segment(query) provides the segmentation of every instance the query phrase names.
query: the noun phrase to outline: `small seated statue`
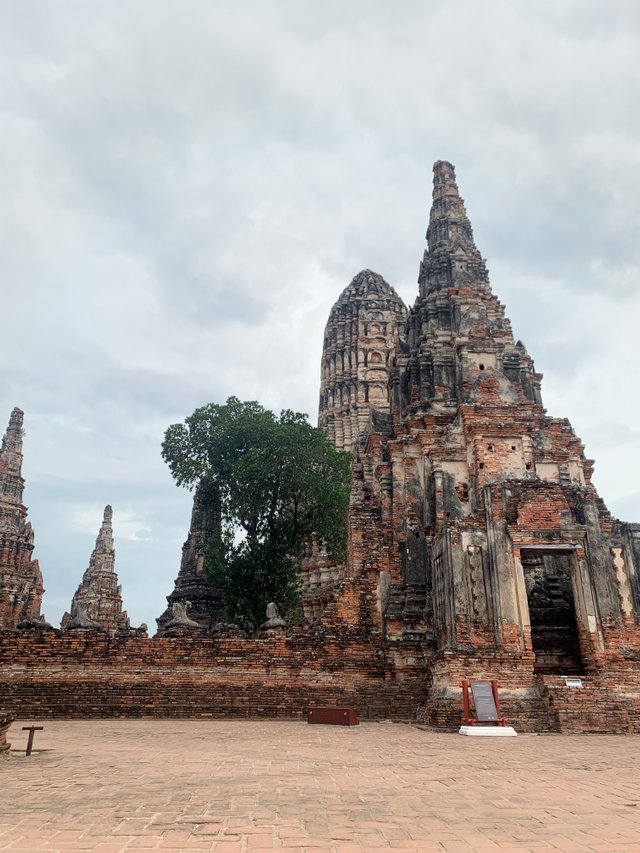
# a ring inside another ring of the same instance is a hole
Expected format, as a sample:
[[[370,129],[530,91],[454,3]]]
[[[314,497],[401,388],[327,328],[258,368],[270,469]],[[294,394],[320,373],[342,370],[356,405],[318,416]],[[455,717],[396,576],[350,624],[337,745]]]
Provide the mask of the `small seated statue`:
[[[165,628],[172,628],[179,627],[200,629],[202,626],[187,616],[187,609],[192,606],[190,601],[181,602],[177,601],[172,604],[172,618],[165,626]]]
[[[68,630],[77,629],[100,629],[101,627],[98,622],[91,618],[88,612],[88,605],[84,602],[79,601],[73,604],[71,611],[71,621],[68,626]]]
[[[266,613],[267,619],[260,627],[260,632],[265,633],[269,636],[277,635],[283,633],[286,628],[286,624],[280,615],[277,605],[273,602],[272,602],[267,605]]]
[[[116,633],[116,636],[121,637],[148,638],[148,628],[147,624],[143,622],[139,627],[132,626],[128,624],[124,627],[120,627]]]

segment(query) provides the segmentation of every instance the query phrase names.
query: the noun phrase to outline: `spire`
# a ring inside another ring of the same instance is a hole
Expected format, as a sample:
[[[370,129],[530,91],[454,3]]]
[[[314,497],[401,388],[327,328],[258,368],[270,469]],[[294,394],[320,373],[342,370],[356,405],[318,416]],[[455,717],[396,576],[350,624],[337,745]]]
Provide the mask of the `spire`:
[[[102,563],[101,568],[108,571],[115,571],[115,554],[113,542],[112,516],[113,514],[112,507],[108,504],[104,510],[102,524],[96,540],[96,545],[91,560],[99,554],[103,555],[107,555],[109,559]]]
[[[23,426],[24,414],[22,410],[16,407],[12,411],[7,429],[2,441],[2,445],[0,449],[0,472],[14,475],[20,477],[21,475],[23,436]]]
[[[456,183],[454,166],[446,161],[438,161],[434,164],[433,199],[426,237],[429,249],[425,252],[419,275],[420,293],[423,298],[430,291],[470,284],[480,285],[483,290],[488,287],[488,276],[485,264],[474,242],[473,231]]]
[[[74,627],[85,627],[77,617],[80,613],[97,627],[112,633],[129,630],[129,621],[126,612],[122,610],[122,598],[115,567],[115,555],[112,524],[112,507],[108,505],[104,508],[103,519],[89,563],[81,582],[73,597],[70,612],[63,615],[62,630]]]
[[[183,543],[181,564],[173,591],[167,598],[168,606],[161,616],[157,618],[158,634],[162,636],[174,618],[173,605],[186,605],[189,601],[189,618],[205,628],[209,628],[224,618],[220,592],[209,583],[204,575],[205,549],[212,536],[220,531],[221,520],[220,509],[220,496],[215,486],[211,482],[201,481],[196,488],[194,496],[190,527],[187,540]]]
[[[438,161],[434,164],[433,195],[433,202],[430,214],[430,219],[427,235],[428,246],[430,251],[443,248],[448,249],[453,249],[459,246],[471,252],[479,253],[474,243],[472,227],[467,216],[463,200],[460,198],[453,165],[446,161]]]
[[[32,526],[27,520],[27,509],[23,503],[24,482],[22,478],[23,412],[18,408],[14,408],[0,447],[0,523],[2,543],[0,547],[0,627],[14,628],[21,622],[39,618],[43,590],[42,576],[37,560],[33,560],[34,538]]]

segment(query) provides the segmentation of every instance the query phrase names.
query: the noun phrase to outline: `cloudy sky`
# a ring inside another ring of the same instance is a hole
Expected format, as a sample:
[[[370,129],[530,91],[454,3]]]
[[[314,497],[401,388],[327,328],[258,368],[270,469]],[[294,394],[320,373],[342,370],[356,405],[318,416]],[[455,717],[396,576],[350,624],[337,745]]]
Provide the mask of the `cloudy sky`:
[[[50,621],[58,621],[86,567],[105,503],[113,503],[119,578],[132,622],[154,625],[176,576],[190,513],[189,494],[175,487],[159,453],[164,429],[204,403],[232,395],[316,414],[322,333],[330,307],[355,273],[367,266],[382,274],[412,304],[430,204],[432,162],[452,160],[482,254],[487,258],[494,289],[545,378],[542,391],[550,414],[569,417],[596,463],[595,483],[614,515],[640,521],[639,313],[640,309],[640,5],[634,0],[330,0],[125,0],[0,1],[0,423],[3,430],[13,405],[25,409],[26,498],[47,589],[43,609]]]

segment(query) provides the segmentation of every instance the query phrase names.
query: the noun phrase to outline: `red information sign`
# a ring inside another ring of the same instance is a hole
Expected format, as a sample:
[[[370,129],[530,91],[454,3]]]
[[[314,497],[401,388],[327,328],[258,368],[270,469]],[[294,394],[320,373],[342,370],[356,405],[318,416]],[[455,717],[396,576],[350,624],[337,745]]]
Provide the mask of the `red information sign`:
[[[463,702],[463,725],[492,724],[505,727],[506,723],[501,713],[498,695],[498,686],[496,680],[486,681],[470,681],[464,680],[462,684]],[[473,702],[474,717],[471,711],[470,691]]]

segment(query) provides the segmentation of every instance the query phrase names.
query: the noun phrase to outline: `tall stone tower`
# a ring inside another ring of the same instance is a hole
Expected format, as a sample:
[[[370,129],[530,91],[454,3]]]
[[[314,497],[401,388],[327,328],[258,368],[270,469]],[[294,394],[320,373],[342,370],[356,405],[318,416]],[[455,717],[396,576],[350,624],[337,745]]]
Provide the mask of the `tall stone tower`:
[[[407,319],[407,309],[395,290],[378,274],[366,268],[354,277],[332,308],[325,329],[321,368],[321,377],[318,425],[338,450],[356,452],[373,412],[387,410],[389,405],[389,375],[391,360]],[[332,564],[322,543],[314,541],[309,547],[302,561],[300,575],[302,605],[307,622],[317,620],[332,599],[345,573],[345,567]]]
[[[13,629],[22,621],[35,619],[39,616],[43,591],[43,581],[38,561],[31,558],[34,546],[34,536],[31,524],[27,520],[27,509],[23,504],[24,480],[22,476],[23,412],[18,408],[14,408],[0,448],[0,628]]]
[[[204,551],[213,533],[220,529],[221,520],[219,496],[215,489],[201,481],[195,489],[189,534],[182,548],[182,557],[179,571],[173,591],[167,598],[168,606],[162,615],[156,620],[160,635],[172,620],[172,607],[174,603],[189,604],[188,617],[205,628],[209,628],[224,618],[220,592],[209,583],[204,576]]]
[[[112,524],[112,508],[108,504],[104,510],[103,521],[87,568],[71,602],[70,612],[64,614],[61,624],[63,630],[75,627],[95,627],[106,631],[113,635],[130,630],[129,618],[123,608],[121,589],[115,569],[115,555]]]
[[[378,273],[363,269],[351,282],[341,295],[331,310],[325,331],[321,368],[320,400],[318,423],[338,450],[352,451],[357,445],[359,437],[367,425],[371,410],[387,410],[389,405],[388,394],[390,360],[406,321],[407,309],[395,290]]]
[[[418,297],[409,314],[406,340],[398,344],[391,368],[388,416],[376,417],[355,464],[350,517],[350,573],[377,572],[381,627],[389,642],[423,644],[434,686],[430,716],[438,720],[438,702],[457,718],[460,678],[494,675],[535,694],[544,679],[573,674],[627,673],[640,649],[640,525],[614,521],[591,481],[593,465],[567,419],[549,418],[541,404],[540,378],[522,343],[515,341],[503,307],[491,291],[486,266],[474,242],[473,234],[450,162],[435,163],[433,199],[427,234],[428,247],[420,264]]]

